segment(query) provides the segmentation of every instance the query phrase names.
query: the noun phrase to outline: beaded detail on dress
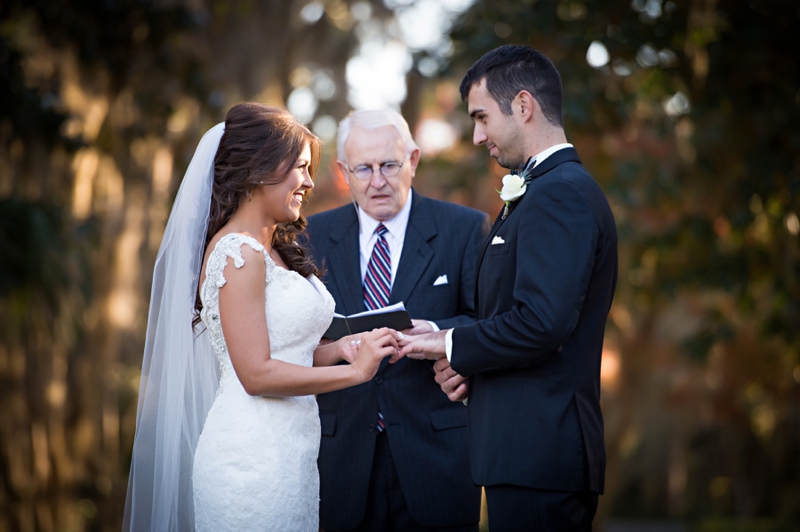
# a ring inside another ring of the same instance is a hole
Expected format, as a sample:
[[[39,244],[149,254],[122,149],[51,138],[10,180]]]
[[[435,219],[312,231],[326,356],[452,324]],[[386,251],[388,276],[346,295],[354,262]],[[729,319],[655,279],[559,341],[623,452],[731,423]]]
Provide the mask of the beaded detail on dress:
[[[209,257],[206,269],[206,278],[202,286],[200,295],[203,306],[200,316],[208,332],[211,345],[220,365],[220,386],[216,394],[221,393],[224,380],[224,374],[228,365],[226,361],[228,351],[222,331],[219,313],[219,291],[227,282],[224,276],[224,269],[227,265],[228,258],[232,258],[236,268],[241,268],[244,264],[241,247],[245,242],[256,251],[262,252],[265,257],[265,264],[269,265],[272,261],[265,252],[265,248],[252,237],[236,233],[233,233],[222,237]],[[269,279],[269,271],[265,278]]]

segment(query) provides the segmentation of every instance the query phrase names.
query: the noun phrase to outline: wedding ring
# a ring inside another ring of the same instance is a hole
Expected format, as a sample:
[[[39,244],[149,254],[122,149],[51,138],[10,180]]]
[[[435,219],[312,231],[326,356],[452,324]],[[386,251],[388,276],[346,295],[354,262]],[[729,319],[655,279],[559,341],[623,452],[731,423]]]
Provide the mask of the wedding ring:
[[[398,334],[397,340],[403,340],[404,338],[404,334],[402,332],[398,331],[397,332],[397,336]]]
[[[355,345],[359,345],[361,344],[361,340],[352,340],[351,339],[350,344]]]

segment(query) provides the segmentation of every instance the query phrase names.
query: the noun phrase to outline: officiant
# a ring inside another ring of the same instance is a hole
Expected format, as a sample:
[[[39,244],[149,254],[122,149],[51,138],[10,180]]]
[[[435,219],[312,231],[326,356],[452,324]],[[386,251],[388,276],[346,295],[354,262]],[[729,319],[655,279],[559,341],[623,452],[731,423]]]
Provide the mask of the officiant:
[[[407,334],[420,334],[474,322],[475,267],[481,241],[488,228],[488,217],[479,211],[422,196],[411,187],[421,155],[402,116],[392,109],[355,111],[341,122],[338,133],[338,166],[350,189],[352,203],[309,217],[308,236],[315,261],[327,271],[323,279],[336,303],[336,313],[348,315],[403,302],[413,321]],[[467,454],[467,413],[464,404],[450,402],[435,382],[431,362],[405,359],[392,365],[383,364],[373,380],[357,387],[318,396],[322,435],[318,462],[321,482],[320,525],[325,531],[418,530],[477,531],[480,514],[480,490],[472,481]]]

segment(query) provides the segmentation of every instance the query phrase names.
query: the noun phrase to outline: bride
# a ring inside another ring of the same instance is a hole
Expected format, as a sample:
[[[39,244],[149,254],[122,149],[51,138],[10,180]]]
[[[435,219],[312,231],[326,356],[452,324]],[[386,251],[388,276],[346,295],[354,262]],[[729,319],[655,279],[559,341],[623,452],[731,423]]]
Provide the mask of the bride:
[[[359,384],[373,378],[383,357],[398,358],[396,331],[380,329],[322,346],[318,343],[333,317],[334,301],[316,275],[316,269],[295,237],[306,225],[299,211],[319,164],[319,141],[286,111],[259,104],[245,103],[230,108],[225,121],[208,131],[201,141],[181,184],[156,261],[141,381],[137,425],[123,526],[124,530],[247,530],[318,531],[319,480],[316,463],[321,430],[314,395]],[[334,365],[344,359],[351,364]]]

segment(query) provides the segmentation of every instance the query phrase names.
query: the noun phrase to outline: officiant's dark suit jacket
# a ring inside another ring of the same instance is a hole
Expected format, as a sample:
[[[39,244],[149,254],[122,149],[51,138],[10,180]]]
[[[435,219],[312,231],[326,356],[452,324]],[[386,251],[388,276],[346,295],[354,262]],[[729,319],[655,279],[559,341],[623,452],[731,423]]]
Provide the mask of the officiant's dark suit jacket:
[[[321,482],[320,526],[328,532],[355,528],[364,517],[376,438],[375,424],[379,407],[387,425],[386,432],[407,507],[413,518],[423,526],[438,527],[478,523],[480,510],[480,492],[470,477],[467,454],[467,409],[461,402],[450,402],[435,381],[431,362],[402,358],[395,364],[383,363],[373,381],[355,387],[318,396],[322,433],[319,466]],[[421,196],[415,191],[412,195],[412,204],[402,252],[389,304],[403,301],[412,318],[433,321],[442,329],[474,322],[474,283],[478,252],[489,225],[487,215],[475,210]],[[359,221],[354,205],[348,205],[309,217],[308,235],[313,258],[327,269],[323,279],[336,303],[336,312],[346,315],[364,311],[359,249]],[[447,284],[433,285],[442,274],[447,276]]]
[[[469,407],[469,449],[473,479],[480,485],[508,484],[546,490],[603,492],[606,459],[600,405],[600,368],[605,324],[615,289],[617,274],[617,234],[612,212],[602,190],[582,166],[574,148],[565,148],[552,154],[534,169],[525,194],[514,205],[505,221],[499,216],[484,244],[477,271],[476,308],[479,322],[454,329],[451,367],[463,376],[470,376]]]

